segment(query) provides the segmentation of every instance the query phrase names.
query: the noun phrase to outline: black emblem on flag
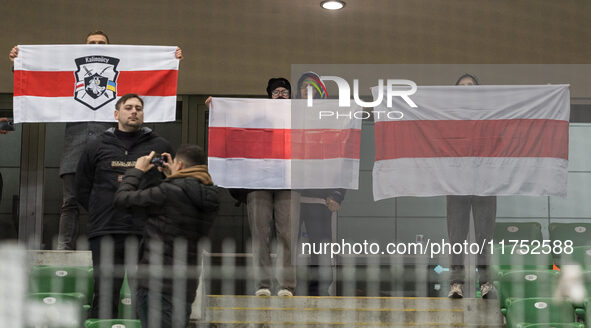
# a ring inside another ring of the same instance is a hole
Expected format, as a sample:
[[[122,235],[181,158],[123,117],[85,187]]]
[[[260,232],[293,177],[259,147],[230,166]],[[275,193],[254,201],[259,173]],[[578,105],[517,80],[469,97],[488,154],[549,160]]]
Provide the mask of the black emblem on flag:
[[[75,85],[75,91],[74,98],[91,109],[96,110],[115,99],[117,95],[117,79],[118,75],[117,66],[120,60],[116,58],[98,55],[88,56],[75,59],[77,69],[75,73],[76,80]]]

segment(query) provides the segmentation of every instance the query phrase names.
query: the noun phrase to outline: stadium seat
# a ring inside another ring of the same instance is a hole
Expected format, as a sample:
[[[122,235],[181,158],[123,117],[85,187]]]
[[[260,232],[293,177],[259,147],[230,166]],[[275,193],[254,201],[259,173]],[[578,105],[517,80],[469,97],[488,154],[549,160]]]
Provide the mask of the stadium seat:
[[[569,264],[578,264],[582,266],[584,270],[591,270],[591,246],[579,246],[573,248],[572,254],[562,254],[560,260],[560,265]]]
[[[573,246],[591,246],[591,223],[550,223],[549,228],[550,238],[552,241],[557,240],[564,242],[566,240],[573,240]]]
[[[495,225],[494,233],[493,237],[495,241],[505,240],[507,243],[509,239],[510,240],[542,240],[543,238],[541,224],[537,222],[497,222]]]
[[[575,312],[579,318],[582,318],[587,325],[591,325],[591,297],[586,298],[583,302],[582,308],[577,308],[576,307]],[[589,288],[588,286],[587,289]]]
[[[139,320],[123,319],[90,319],[85,322],[85,328],[141,328],[141,324]]]
[[[586,286],[587,294],[589,297],[591,294],[591,271],[584,271],[583,274],[585,286]]]
[[[510,298],[552,297],[556,286],[559,274],[559,271],[543,270],[525,270],[523,271],[510,271],[500,274],[499,279],[495,284],[497,288],[501,309],[506,308],[506,300]]]
[[[529,251],[518,246],[514,247],[511,245],[503,248],[499,246],[494,247],[491,256],[491,271],[493,274],[494,280],[498,280],[500,275],[508,271],[531,270],[552,270],[553,262],[552,254],[531,254],[531,247]]]
[[[519,325],[549,323],[555,324],[562,323],[566,323],[570,324],[575,323],[575,313],[574,308],[570,303],[564,302],[557,302],[550,298],[533,298],[521,299],[511,298],[505,301],[507,305],[506,318],[508,328],[517,327]]]
[[[131,290],[127,279],[127,275],[125,275],[124,280],[121,287],[120,294],[118,311],[119,315],[118,314],[119,319],[135,319],[135,314],[132,305]]]
[[[37,266],[32,268],[30,275],[30,284],[29,293],[79,293],[85,296],[84,304],[88,305],[92,303],[93,293],[93,271],[92,267],[67,267],[45,266]]]
[[[581,323],[574,322],[572,323],[554,323],[532,324],[518,324],[517,327],[520,328],[585,328],[585,324]]]
[[[78,328],[86,318],[87,311],[83,306],[86,299],[84,294],[79,293],[31,293],[26,296],[29,303],[27,318],[29,325],[43,327]]]

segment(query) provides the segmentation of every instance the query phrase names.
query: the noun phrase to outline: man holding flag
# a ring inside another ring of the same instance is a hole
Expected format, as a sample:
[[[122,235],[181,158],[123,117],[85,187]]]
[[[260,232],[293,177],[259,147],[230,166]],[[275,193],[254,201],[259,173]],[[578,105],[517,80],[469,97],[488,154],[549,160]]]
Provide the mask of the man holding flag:
[[[93,141],[99,135],[114,125],[109,122],[92,122],[70,122],[66,123],[64,142],[64,147],[61,159],[59,173],[62,180],[63,192],[63,196],[59,226],[58,243],[57,250],[75,250],[79,231],[79,212],[78,203],[75,197],[75,174],[78,161],[86,145]],[[109,39],[107,34],[100,30],[96,30],[89,33],[86,38],[86,44],[103,45],[110,44]],[[9,53],[9,59],[13,62],[18,56],[19,51],[18,46],[14,46]],[[182,49],[178,48],[175,54],[176,59],[183,60]]]

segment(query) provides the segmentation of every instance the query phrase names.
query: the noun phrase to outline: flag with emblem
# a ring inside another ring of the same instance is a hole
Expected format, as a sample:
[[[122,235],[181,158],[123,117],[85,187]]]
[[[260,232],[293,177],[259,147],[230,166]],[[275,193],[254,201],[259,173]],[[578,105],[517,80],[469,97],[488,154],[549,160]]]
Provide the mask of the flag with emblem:
[[[176,47],[162,46],[92,45],[19,45],[19,53],[14,63],[14,123],[38,122],[114,121],[113,112],[117,99],[126,93],[135,93],[142,97],[144,101],[146,122],[175,121],[178,66],[180,61],[175,58]]]

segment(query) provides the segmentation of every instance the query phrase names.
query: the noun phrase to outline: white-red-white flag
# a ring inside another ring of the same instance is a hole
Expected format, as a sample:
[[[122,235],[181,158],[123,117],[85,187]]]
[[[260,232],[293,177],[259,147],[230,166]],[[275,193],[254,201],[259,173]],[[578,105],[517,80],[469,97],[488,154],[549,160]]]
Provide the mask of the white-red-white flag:
[[[209,120],[208,158],[209,170],[215,184],[228,188],[271,189],[358,188],[361,121],[352,117],[320,116],[321,111],[333,113],[339,109],[337,100],[314,100],[313,107],[306,107],[306,100],[214,98],[211,104]]]
[[[19,53],[14,63],[14,119],[15,123],[31,122],[114,121],[113,113],[117,99],[126,93],[135,93],[143,98],[145,110],[145,122],[175,121],[176,107],[177,79],[179,60],[175,58],[176,47],[160,46],[94,45],[19,45]]]
[[[403,196],[472,195],[496,195],[565,196],[567,188],[568,143],[570,104],[568,85],[541,85],[537,86],[453,86],[419,87],[416,93],[410,97],[419,107],[411,109],[402,98],[394,97],[392,108],[386,108],[386,99],[374,110],[389,111],[397,110],[405,114],[401,120],[391,120],[385,114],[376,119],[375,128],[376,155],[373,172],[373,191],[375,200]],[[372,90],[375,99],[378,91],[376,86]]]

